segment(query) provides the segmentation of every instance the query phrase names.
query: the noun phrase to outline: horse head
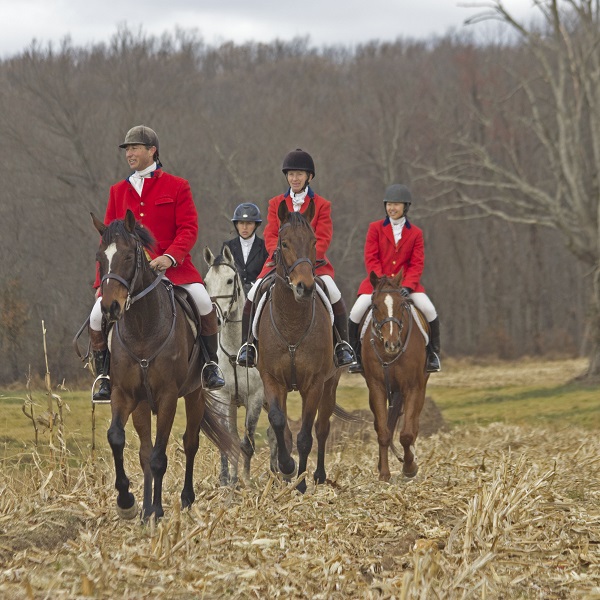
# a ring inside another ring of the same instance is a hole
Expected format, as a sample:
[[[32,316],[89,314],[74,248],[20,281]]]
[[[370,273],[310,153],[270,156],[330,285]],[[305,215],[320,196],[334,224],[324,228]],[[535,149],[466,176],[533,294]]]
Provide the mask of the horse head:
[[[289,211],[285,201],[280,202],[278,213],[280,224],[278,243],[276,254],[277,271],[280,278],[284,280],[293,292],[296,302],[312,297],[315,287],[314,271],[316,266],[316,236],[312,228],[311,223],[315,213],[314,201],[311,199],[307,210],[303,213]]]
[[[91,214],[94,225],[101,236],[100,246],[96,254],[101,280],[101,307],[104,316],[109,323],[115,322],[122,317],[132,301],[131,296],[143,283],[143,276],[145,271],[149,270],[148,261],[144,250],[152,248],[154,241],[149,231],[136,222],[134,215],[131,210],[127,210],[125,219],[114,221],[108,225],[103,224],[95,215]]]
[[[243,295],[243,287],[241,279],[237,270],[233,256],[229,247],[225,243],[221,254],[215,257],[210,248],[206,247],[203,252],[203,257],[209,268],[204,279],[204,283],[213,303],[217,306],[221,318],[226,321],[234,309],[237,303]]]
[[[402,340],[403,325],[402,320],[403,306],[407,303],[401,292],[402,271],[392,278],[385,276],[379,277],[371,270],[370,281],[373,287],[371,329],[376,338],[381,341],[384,351],[389,355],[397,355],[401,350],[403,345]]]

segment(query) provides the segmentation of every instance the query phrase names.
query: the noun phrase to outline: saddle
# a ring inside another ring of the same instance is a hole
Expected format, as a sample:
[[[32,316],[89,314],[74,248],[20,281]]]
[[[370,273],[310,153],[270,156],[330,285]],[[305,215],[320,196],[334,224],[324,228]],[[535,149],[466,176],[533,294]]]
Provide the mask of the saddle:
[[[196,338],[200,336],[201,332],[201,317],[196,305],[188,291],[184,288],[179,286],[173,285],[173,289],[176,302],[178,303],[183,310]]]
[[[275,267],[267,273],[255,295],[251,311],[251,334],[254,339],[258,341],[258,321],[264,306],[269,300],[272,287],[276,278]],[[315,281],[317,285],[317,292],[323,303],[328,310],[333,325],[334,320],[333,311],[327,288],[320,276],[315,276]]]

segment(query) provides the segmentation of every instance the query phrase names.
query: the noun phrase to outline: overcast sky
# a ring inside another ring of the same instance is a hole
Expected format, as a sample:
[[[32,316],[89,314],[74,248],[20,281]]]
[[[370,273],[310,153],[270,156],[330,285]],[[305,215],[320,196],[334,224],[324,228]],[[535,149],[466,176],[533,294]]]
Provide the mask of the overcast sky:
[[[311,46],[341,44],[349,47],[371,40],[394,40],[399,37],[423,38],[447,33],[450,29],[462,30],[465,19],[483,10],[471,6],[486,4],[485,0],[300,0],[296,2],[288,0],[148,0],[133,2],[121,0],[0,0],[0,56],[4,58],[17,54],[29,47],[34,39],[44,45],[48,42],[58,42],[68,35],[76,46],[85,46],[94,42],[108,41],[123,24],[135,32],[141,27],[146,34],[174,33],[176,27],[196,31],[210,46],[226,41],[241,43],[251,40],[265,42],[308,35]],[[533,0],[503,0],[504,5],[521,19],[532,14]]]

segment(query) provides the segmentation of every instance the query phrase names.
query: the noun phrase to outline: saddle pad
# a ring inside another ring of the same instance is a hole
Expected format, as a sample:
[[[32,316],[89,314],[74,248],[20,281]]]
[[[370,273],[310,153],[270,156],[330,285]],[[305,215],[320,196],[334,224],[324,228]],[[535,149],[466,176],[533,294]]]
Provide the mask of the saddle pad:
[[[267,299],[270,294],[266,292],[260,299],[256,310],[252,324],[252,332],[255,339],[258,339],[258,328],[259,318]],[[327,309],[330,316],[331,322],[333,327],[334,320],[334,316],[332,306],[330,301],[323,289],[317,284],[316,288],[319,295],[323,303]]]
[[[410,306],[413,318],[422,334],[424,338],[426,346],[429,344],[429,337],[421,315],[412,303]],[[360,338],[361,343],[371,321],[372,309],[370,309],[366,316],[364,320],[363,326],[361,330]]]

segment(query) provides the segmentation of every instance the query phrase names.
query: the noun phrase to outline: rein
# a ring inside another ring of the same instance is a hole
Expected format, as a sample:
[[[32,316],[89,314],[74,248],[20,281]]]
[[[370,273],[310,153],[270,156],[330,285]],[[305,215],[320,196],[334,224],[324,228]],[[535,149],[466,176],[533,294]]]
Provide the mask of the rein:
[[[217,266],[228,266],[234,273],[234,288],[232,294],[215,295],[210,297],[217,311],[219,319],[224,327],[229,323],[240,323],[241,319],[229,319],[233,307],[240,298],[241,290],[240,278],[237,269],[231,265],[224,262]],[[222,343],[221,335],[219,335],[219,347],[227,357],[229,362],[233,369],[234,376],[235,392],[234,398],[237,404],[239,398],[239,388],[236,359],[238,353],[229,353]],[[218,301],[220,299],[230,300],[226,311],[227,316]]]
[[[377,347],[375,338],[383,343],[383,335],[381,330],[386,323],[395,323],[399,328],[399,336],[401,340],[404,323],[398,318],[393,316],[384,318],[382,321],[377,321],[372,311],[371,316],[371,334],[370,343],[377,358],[384,372],[384,379],[388,404],[392,406],[392,392],[389,374],[389,367],[395,363],[406,351],[410,340],[414,321],[409,303],[405,300],[401,305],[401,311],[408,314],[408,328],[406,337],[404,343],[400,349],[392,359],[388,361],[384,360]],[[402,293],[398,289],[382,289],[378,293]],[[375,308],[375,304],[371,303],[371,310]]]
[[[275,331],[279,337],[287,347],[291,362],[291,388],[287,391],[298,391],[296,365],[295,359],[297,350],[301,343],[306,337],[312,328],[315,320],[315,312],[316,294],[313,289],[311,308],[311,318],[308,327],[304,332],[296,344],[290,344],[278,328],[275,322],[273,310],[273,295],[269,299],[269,308],[271,323]],[[313,263],[309,257],[301,257],[294,261],[291,266],[286,265],[282,258],[281,235],[282,230],[291,226],[291,223],[287,222],[280,227],[278,234],[278,244],[274,254],[275,264],[282,267],[285,276],[282,276],[276,272],[276,277],[285,284],[288,288],[293,289],[290,277],[291,274],[297,266],[305,262],[310,264],[314,277],[316,268],[321,261],[317,261],[317,264]]]
[[[164,273],[159,273],[153,282],[132,298],[131,294],[142,267],[142,247],[138,241],[136,244],[136,265],[133,277],[130,283],[116,273],[108,273],[104,275],[101,281],[101,288],[105,281],[112,279],[116,280],[126,288],[128,293],[125,305],[125,312],[129,309],[131,305],[151,292],[160,282],[164,278]]]
[[[170,330],[166,338],[155,352],[148,358],[140,358],[126,345],[121,335],[118,320],[114,325],[116,336],[119,342],[129,355],[133,359],[138,363],[142,371],[143,377],[143,382],[146,390],[148,402],[152,411],[154,411],[154,401],[151,389],[148,380],[148,369],[151,362],[166,346],[172,337],[174,333],[176,322],[176,308],[173,285],[170,281],[164,279],[164,273],[157,274],[154,280],[140,292],[132,297],[132,293],[139,275],[142,270],[142,255],[143,251],[141,242],[136,241],[136,266],[131,282],[114,273],[109,273],[103,276],[101,284],[110,279],[114,279],[120,283],[126,288],[128,293],[124,311],[128,311],[134,303],[141,299],[157,288],[158,284],[163,282],[168,292],[171,303],[172,320]]]

